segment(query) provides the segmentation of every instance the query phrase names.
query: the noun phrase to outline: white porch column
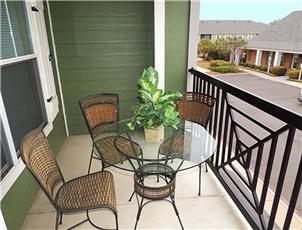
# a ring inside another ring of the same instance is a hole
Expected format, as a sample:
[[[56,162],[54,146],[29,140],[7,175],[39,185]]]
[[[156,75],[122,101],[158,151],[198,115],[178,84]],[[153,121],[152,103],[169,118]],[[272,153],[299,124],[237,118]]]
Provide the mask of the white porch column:
[[[158,72],[159,78],[159,82],[158,87],[163,90],[165,89],[165,0],[155,0],[154,3],[154,58],[155,68]]]
[[[276,50],[273,64],[273,66],[277,66],[280,65],[280,60],[281,54],[278,50],[277,52]]]
[[[261,64],[262,54],[262,50],[258,49],[257,48],[256,56],[255,65],[260,66]]]
[[[199,22],[200,4],[200,0],[191,0],[190,3],[190,17],[189,34],[188,55],[188,64],[187,68],[196,67],[197,63],[197,53],[199,38]],[[189,92],[193,90],[193,80],[192,76],[188,73],[187,80],[187,91]]]

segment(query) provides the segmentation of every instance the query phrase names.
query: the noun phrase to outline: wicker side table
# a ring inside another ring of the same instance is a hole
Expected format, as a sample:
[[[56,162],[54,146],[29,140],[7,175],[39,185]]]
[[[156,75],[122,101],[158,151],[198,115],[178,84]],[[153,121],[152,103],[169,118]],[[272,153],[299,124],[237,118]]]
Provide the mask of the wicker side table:
[[[184,229],[175,203],[175,190],[176,174],[171,167],[165,164],[155,162],[151,163],[145,164],[138,168],[134,176],[134,189],[136,196],[138,204],[138,211],[135,225],[134,229],[136,229],[143,207],[147,204],[153,201],[165,200],[171,203],[177,216],[180,223],[182,229]],[[144,184],[146,177],[154,176],[155,182],[159,176],[164,183],[164,185],[156,186],[148,186]]]

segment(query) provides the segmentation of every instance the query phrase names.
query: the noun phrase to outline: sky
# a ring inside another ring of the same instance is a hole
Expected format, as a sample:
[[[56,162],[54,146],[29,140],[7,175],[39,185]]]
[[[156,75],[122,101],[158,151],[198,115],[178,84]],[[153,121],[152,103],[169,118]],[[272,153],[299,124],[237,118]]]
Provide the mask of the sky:
[[[264,23],[269,23],[282,18],[286,16],[292,12],[298,10],[302,10],[302,0],[252,0],[254,1],[248,0],[200,0],[200,19],[203,20],[251,20]],[[302,23],[301,21],[296,23]]]

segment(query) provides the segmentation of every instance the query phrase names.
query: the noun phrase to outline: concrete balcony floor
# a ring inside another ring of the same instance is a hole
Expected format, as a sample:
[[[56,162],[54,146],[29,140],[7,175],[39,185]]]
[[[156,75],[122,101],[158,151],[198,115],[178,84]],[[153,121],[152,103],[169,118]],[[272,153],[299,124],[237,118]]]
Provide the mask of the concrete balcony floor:
[[[198,189],[198,167],[185,171],[177,175],[176,195],[176,204],[185,229],[250,229],[241,215],[219,183],[211,172],[206,173],[203,167],[202,172],[202,195],[197,197]],[[88,165],[91,148],[91,141],[88,135],[82,136],[72,136],[66,140],[58,156],[58,161],[66,181],[72,178],[86,174]],[[133,229],[135,222],[137,211],[137,205],[135,197],[131,203],[127,201],[133,190],[133,179],[132,174],[110,167],[109,169],[114,175],[117,200],[117,206],[119,218],[119,225],[120,229]],[[140,220],[138,224],[138,229],[180,229],[180,226],[171,204],[164,201],[153,202],[145,206],[142,212]],[[28,213],[23,225],[22,229],[53,229],[55,224],[55,211],[42,191],[39,191],[37,197]],[[95,223],[103,227],[110,228],[114,228],[114,220],[113,215],[109,212],[100,210],[91,213],[92,219]],[[76,214],[63,215],[63,223],[59,229],[65,229],[81,221],[86,217],[85,213],[78,213]],[[94,229],[88,222],[82,225],[77,229]],[[95,171],[100,169],[99,161],[93,160],[93,168]]]

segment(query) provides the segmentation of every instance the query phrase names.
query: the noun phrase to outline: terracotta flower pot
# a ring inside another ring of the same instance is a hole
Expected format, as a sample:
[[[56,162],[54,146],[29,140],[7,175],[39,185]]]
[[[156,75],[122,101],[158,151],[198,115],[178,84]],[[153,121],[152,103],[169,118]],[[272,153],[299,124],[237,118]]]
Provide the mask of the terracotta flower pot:
[[[164,132],[163,125],[160,126],[148,129],[144,128],[145,138],[146,142],[153,143],[159,143],[161,139],[162,140],[164,136]]]

